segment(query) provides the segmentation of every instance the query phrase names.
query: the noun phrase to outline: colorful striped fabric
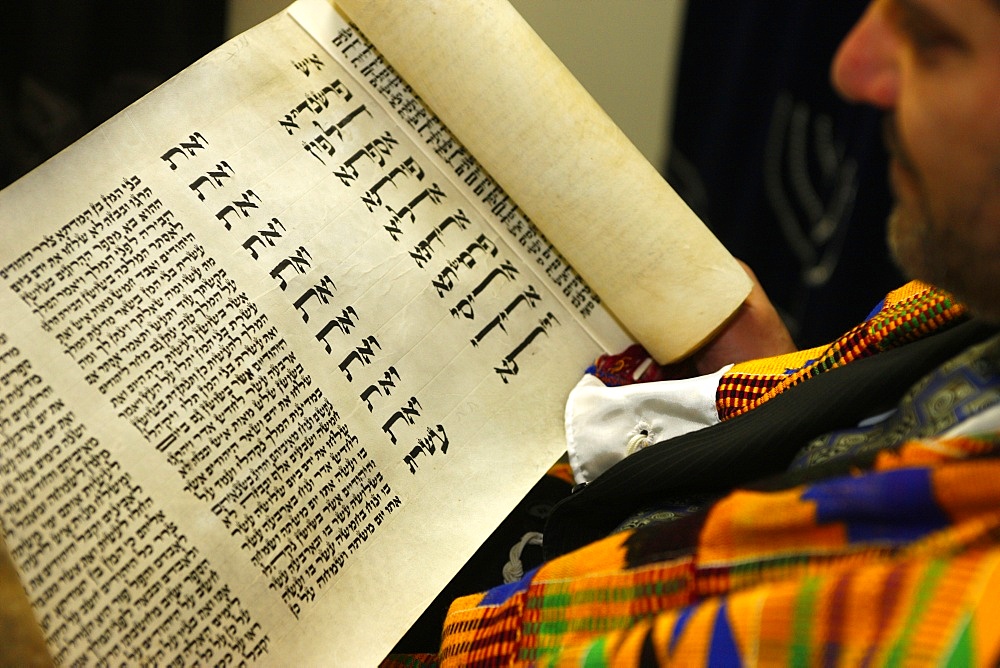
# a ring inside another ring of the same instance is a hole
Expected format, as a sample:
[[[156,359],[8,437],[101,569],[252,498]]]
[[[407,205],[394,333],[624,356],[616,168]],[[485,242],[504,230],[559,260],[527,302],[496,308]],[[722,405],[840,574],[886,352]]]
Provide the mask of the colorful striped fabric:
[[[386,666],[616,665],[995,665],[1000,659],[1000,457],[1000,435],[909,443],[897,452],[880,454],[873,471],[774,491],[737,490],[701,516],[616,534],[583,549],[547,563],[518,582],[454,602],[448,615],[439,657],[389,657]]]
[[[913,281],[888,294],[864,321],[830,344],[783,355],[737,363],[723,375],[716,391],[716,408],[722,421],[753,409],[787,389],[821,373],[902,345],[959,324],[967,319],[967,310],[947,292],[918,281]],[[588,370],[607,386],[614,386],[691,377],[697,373],[685,362],[664,366],[656,365],[642,346],[634,345],[619,354],[600,356]]]
[[[1000,433],[981,436],[911,441],[895,452],[880,452],[872,471],[773,491],[736,490],[700,514],[620,532],[541,566],[514,583],[454,601],[444,625],[440,655],[390,656],[384,666],[633,665],[995,665],[1000,663]],[[947,293],[915,281],[889,294],[867,320],[828,346],[735,365],[720,380],[716,405],[722,420],[745,413],[808,378],[951,327],[967,319],[966,310]],[[638,348],[597,360],[595,373],[609,385],[671,378],[671,369],[647,368],[645,352]]]
[[[779,356],[737,364],[723,375],[716,393],[716,406],[721,420],[725,420],[749,411],[787,389],[823,372],[913,341],[964,321],[967,317],[966,309],[948,293],[918,281],[913,281],[889,294],[866,320],[829,345]]]

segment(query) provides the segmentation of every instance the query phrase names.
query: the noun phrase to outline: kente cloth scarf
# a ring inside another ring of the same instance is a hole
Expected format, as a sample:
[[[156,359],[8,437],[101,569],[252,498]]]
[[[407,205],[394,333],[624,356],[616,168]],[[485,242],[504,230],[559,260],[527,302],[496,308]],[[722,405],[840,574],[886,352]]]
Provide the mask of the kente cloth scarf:
[[[792,486],[775,481],[766,489],[738,489],[701,514],[667,525],[652,525],[614,535],[549,562],[514,583],[455,601],[445,623],[440,655],[388,658],[385,665],[499,666],[516,665],[856,665],[995,665],[1000,658],[1000,443],[1000,434],[909,442],[897,451],[878,453],[870,470],[847,476]]]
[[[947,292],[919,281],[913,281],[889,293],[872,311],[863,322],[829,344],[787,354],[737,363],[722,375],[716,394],[716,405],[720,419],[725,420],[750,411],[789,388],[827,371],[945,330],[968,319],[967,309]],[[652,364],[649,354],[639,345],[634,345],[621,353],[600,356],[587,371],[609,386],[672,380],[697,375],[687,361],[665,366]]]
[[[903,345],[944,330],[968,319],[967,310],[947,292],[918,281],[913,281],[887,295],[864,322],[853,328],[831,344],[784,355],[736,364],[723,375],[716,394],[716,406],[721,420],[726,420],[754,409],[784,391],[822,373]]]

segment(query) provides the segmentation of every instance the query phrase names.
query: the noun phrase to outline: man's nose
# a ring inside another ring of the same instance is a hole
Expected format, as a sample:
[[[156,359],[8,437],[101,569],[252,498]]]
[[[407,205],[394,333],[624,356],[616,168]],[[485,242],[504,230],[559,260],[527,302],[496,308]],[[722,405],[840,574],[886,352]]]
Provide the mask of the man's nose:
[[[832,64],[831,73],[833,84],[840,94],[851,101],[867,103],[883,109],[891,109],[895,104],[899,88],[898,53],[898,38],[887,16],[887,2],[883,0],[874,0],[841,44]]]

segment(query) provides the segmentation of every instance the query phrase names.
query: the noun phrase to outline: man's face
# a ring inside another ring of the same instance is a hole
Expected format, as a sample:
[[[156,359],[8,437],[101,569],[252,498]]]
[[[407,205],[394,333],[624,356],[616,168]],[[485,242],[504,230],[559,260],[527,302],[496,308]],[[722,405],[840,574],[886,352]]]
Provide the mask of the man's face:
[[[952,291],[981,316],[1000,321],[1000,0],[875,0],[841,46],[833,65],[833,82],[846,98],[875,105],[887,111],[886,134],[891,156],[891,181],[897,202],[889,224],[889,242],[898,263],[908,274]]]

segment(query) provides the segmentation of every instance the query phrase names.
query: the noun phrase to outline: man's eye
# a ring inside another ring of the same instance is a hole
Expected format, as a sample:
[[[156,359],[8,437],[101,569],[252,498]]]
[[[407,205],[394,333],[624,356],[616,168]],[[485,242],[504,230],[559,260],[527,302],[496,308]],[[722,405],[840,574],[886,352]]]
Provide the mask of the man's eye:
[[[905,1],[899,1],[893,4],[893,17],[901,35],[912,47],[916,56],[926,62],[932,62],[952,48],[962,48],[965,44],[960,37],[935,16],[930,14],[919,5]]]
[[[914,25],[905,30],[904,33],[909,39],[912,45],[918,52],[929,53],[937,49],[949,46],[954,43],[945,32],[929,29],[924,26]]]

